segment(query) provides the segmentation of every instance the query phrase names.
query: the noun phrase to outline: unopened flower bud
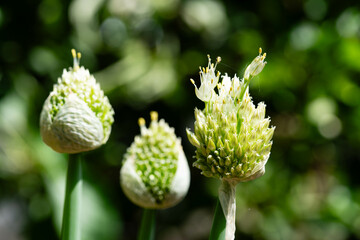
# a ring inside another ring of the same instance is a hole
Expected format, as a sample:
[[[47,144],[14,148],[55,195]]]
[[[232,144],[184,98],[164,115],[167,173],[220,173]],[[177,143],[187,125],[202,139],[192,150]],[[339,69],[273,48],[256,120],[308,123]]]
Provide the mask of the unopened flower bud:
[[[139,120],[139,124],[141,129],[141,135],[135,137],[134,141],[127,151],[124,157],[123,166],[120,172],[120,180],[121,186],[126,196],[134,203],[144,208],[150,208],[154,209],[163,208],[167,208],[176,205],[186,194],[188,190],[190,182],[190,173],[187,161],[181,145],[180,139],[176,137],[174,130],[162,118],[159,122],[157,112],[151,112],[151,122],[149,128],[146,128],[144,119]]]
[[[262,71],[264,67],[267,62],[265,61],[266,53],[262,54],[262,50],[260,47],[259,52],[259,54],[246,69],[245,71],[244,78],[245,80],[249,80],[253,77],[257,75]]]
[[[58,83],[54,85],[53,90],[45,101],[40,118],[40,130],[43,141],[54,150],[61,153],[77,153],[91,150],[96,148],[107,142],[111,131],[111,126],[114,120],[113,118],[114,112],[107,98],[94,78],[86,68],[78,66],[81,55],[72,50],[74,61],[74,68],[64,69],[62,76],[58,79]]]

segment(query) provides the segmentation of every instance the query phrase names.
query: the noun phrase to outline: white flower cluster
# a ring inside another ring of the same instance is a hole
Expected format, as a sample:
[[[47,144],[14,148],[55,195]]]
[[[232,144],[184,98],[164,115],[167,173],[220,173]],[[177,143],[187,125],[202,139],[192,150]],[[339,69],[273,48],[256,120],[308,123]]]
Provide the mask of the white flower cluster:
[[[199,88],[196,87],[194,80],[191,80],[195,87],[196,96],[206,104],[204,110],[195,109],[195,114],[194,133],[187,129],[187,135],[190,143],[196,147],[195,156],[196,160],[192,165],[201,170],[201,174],[208,177],[212,177],[220,179],[222,183],[219,189],[219,198],[226,220],[226,226],[225,239],[234,239],[236,206],[235,189],[237,183],[248,181],[261,177],[265,172],[265,165],[270,155],[272,143],[272,136],[276,127],[269,127],[270,119],[265,117],[265,104],[260,102],[256,108],[249,94],[248,87],[251,79],[262,71],[266,63],[265,61],[266,54],[262,54],[262,51],[260,47],[259,54],[246,69],[243,79],[239,79],[236,75],[231,79],[227,74],[221,76],[222,80],[219,84],[220,72],[215,73],[215,68],[221,59],[218,57],[215,65],[211,63],[210,57],[208,55],[209,61],[208,66],[200,70],[200,76],[201,84]]]
[[[266,53],[262,54],[262,48],[259,49],[259,54],[252,62],[247,68],[244,75],[244,78],[240,80],[236,75],[231,79],[226,73],[220,77],[222,78],[221,84],[219,83],[220,73],[215,71],[217,64],[221,61],[221,57],[217,57],[215,64],[211,63],[210,57],[208,54],[208,65],[205,69],[200,67],[200,79],[201,83],[199,89],[196,85],[194,80],[190,79],[192,83],[195,87],[195,93],[198,98],[204,102],[212,102],[221,104],[226,105],[224,109],[225,110],[237,103],[239,101],[241,101],[244,95],[251,78],[259,74],[263,69],[266,63],[265,61]],[[214,91],[217,86],[217,93]]]

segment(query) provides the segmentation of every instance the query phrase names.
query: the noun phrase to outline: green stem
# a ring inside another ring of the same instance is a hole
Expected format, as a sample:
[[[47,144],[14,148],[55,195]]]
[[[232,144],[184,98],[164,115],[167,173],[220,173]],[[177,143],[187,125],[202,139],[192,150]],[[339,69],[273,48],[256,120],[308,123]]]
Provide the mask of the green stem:
[[[245,84],[241,91],[239,98],[240,102],[242,102],[245,92],[249,86],[250,82],[250,78],[249,80],[245,81]]]
[[[226,223],[226,219],[223,212],[219,199],[217,201],[214,218],[213,221],[212,229],[211,230],[209,240],[224,240],[225,238]]]
[[[82,185],[82,165],[81,158],[79,154],[69,154],[68,170],[67,174],[66,185],[65,197],[63,215],[61,235],[61,240],[81,240],[80,227],[80,221]]]
[[[155,226],[156,218],[155,220],[156,210],[154,209],[144,209],[139,233],[138,238],[138,240],[154,240],[155,238]]]

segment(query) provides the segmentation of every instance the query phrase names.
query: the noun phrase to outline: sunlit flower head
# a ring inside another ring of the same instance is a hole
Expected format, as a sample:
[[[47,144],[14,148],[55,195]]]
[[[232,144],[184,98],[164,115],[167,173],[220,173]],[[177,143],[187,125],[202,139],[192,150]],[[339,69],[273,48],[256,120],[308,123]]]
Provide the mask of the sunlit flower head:
[[[221,82],[216,78],[217,87],[216,92],[214,83],[209,76],[214,76],[214,71],[213,64],[209,63],[210,68],[200,72],[200,76],[202,84],[208,82],[208,91],[212,97],[205,102],[206,105],[204,110],[195,109],[195,116],[194,133],[187,129],[188,137],[191,143],[197,148],[196,153],[196,160],[193,165],[201,170],[203,175],[223,179],[232,179],[239,182],[246,181],[259,177],[265,173],[265,165],[269,157],[272,144],[272,138],[274,131],[274,127],[269,127],[270,123],[270,119],[265,117],[265,103],[259,103],[257,108],[253,103],[248,91],[249,82],[246,77],[251,77],[261,72],[265,64],[264,59],[266,54],[262,55],[259,49],[260,55],[255,58],[245,72],[244,79],[239,79],[236,75],[231,78],[227,74],[221,75]],[[203,96],[197,98],[203,101]],[[218,71],[217,75],[219,78],[220,74]]]
[[[265,165],[269,159],[272,143],[272,138],[275,127],[269,127],[270,119],[265,117],[265,103],[259,103],[256,107],[253,103],[248,90],[250,79],[260,73],[263,69],[266,63],[264,61],[266,54],[262,55],[262,51],[260,47],[259,54],[246,69],[243,79],[240,80],[236,75],[231,79],[227,74],[221,76],[222,81],[219,84],[219,79],[220,73],[215,74],[218,78],[214,79],[215,73],[215,68],[209,59],[208,67],[200,72],[201,85],[199,89],[195,86],[195,92],[198,98],[206,103],[203,110],[195,109],[195,114],[194,133],[187,129],[187,135],[190,143],[196,147],[194,167],[198,168],[204,176],[221,179],[221,184],[219,190],[219,198],[226,221],[225,239],[230,240],[234,239],[235,227],[236,197],[235,193],[236,185],[240,182],[249,181],[261,177],[265,172]]]
[[[44,103],[40,119],[40,127],[41,135],[45,143],[58,152],[65,153],[77,153],[94,149],[105,143],[109,138],[113,121],[114,111],[107,98],[94,78],[87,69],[79,65],[81,55],[72,50],[74,62],[74,68],[64,69],[62,75]]]

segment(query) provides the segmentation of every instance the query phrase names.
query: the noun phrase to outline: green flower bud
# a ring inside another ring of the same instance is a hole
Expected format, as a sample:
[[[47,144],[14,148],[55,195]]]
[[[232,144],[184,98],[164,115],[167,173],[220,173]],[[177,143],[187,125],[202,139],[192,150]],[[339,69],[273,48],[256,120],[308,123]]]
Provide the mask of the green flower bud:
[[[107,142],[111,131],[111,126],[114,120],[113,116],[114,112],[110,104],[108,99],[104,94],[99,85],[89,71],[83,67],[79,67],[79,63],[81,55],[72,50],[74,61],[74,66],[68,70],[64,69],[61,78],[58,79],[58,83],[54,85],[53,90],[45,101],[40,118],[40,130],[43,141],[54,150],[61,153],[77,153],[91,150],[96,148]]]
[[[181,145],[181,140],[175,136],[174,130],[162,118],[159,122],[157,112],[151,112],[151,122],[149,128],[146,128],[144,119],[140,117],[139,122],[141,132],[141,136],[136,136],[134,141],[127,151],[124,157],[123,166],[120,172],[120,180],[121,186],[126,196],[134,203],[144,208],[151,208],[155,209],[162,208],[167,208],[176,205],[186,194],[188,190],[190,182],[190,173],[187,161]]]

